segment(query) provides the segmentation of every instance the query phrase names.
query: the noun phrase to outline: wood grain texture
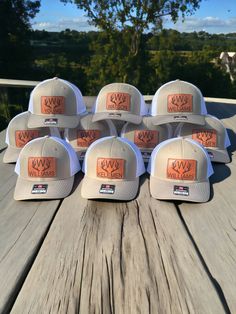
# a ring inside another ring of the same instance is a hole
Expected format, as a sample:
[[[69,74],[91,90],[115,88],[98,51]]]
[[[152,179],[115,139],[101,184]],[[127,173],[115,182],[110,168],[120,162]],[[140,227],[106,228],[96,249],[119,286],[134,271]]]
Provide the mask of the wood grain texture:
[[[212,276],[221,290],[231,312],[236,314],[236,195],[235,191],[236,183],[236,139],[235,135],[236,127],[236,104],[212,104],[208,105],[208,111],[220,118],[228,130],[231,142],[231,147],[227,148],[232,158],[232,162],[226,165],[222,164],[214,164],[214,175],[209,179],[212,183],[212,198],[207,204],[189,204],[185,203],[179,204],[180,211],[184,221],[196,244]]]
[[[46,238],[12,309],[12,313],[119,313],[126,314],[139,313],[202,313],[225,313],[215,289],[208,277],[179,217],[175,206],[170,202],[161,202],[150,198],[148,179],[143,177],[141,183],[140,194],[135,201],[128,202],[88,201],[81,198],[80,193],[81,183],[76,189],[73,194],[64,200],[57,214]],[[79,184],[82,175],[78,179]]]
[[[6,129],[0,132],[0,152],[7,147],[7,144],[5,142],[6,133]]]
[[[14,201],[13,194],[17,176],[14,172],[14,164],[2,164],[3,152],[0,155],[0,172],[1,176],[0,195],[0,276],[1,280],[0,287],[0,313],[8,313],[23,282],[27,273],[30,268],[34,258],[56,211],[59,203],[59,201],[42,202],[38,201]]]

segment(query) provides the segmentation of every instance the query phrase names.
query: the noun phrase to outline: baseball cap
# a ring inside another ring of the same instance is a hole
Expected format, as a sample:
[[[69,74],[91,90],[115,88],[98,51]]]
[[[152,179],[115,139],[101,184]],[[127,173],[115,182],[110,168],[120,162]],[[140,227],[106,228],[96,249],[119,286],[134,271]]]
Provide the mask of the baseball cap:
[[[93,114],[89,113],[81,117],[78,127],[73,129],[65,129],[65,136],[66,140],[70,143],[76,152],[80,160],[83,160],[86,151],[89,146],[96,140],[102,137],[117,135],[116,128],[111,120],[103,120],[95,122],[92,122]]]
[[[213,174],[213,170],[210,159],[204,147],[197,142],[191,139],[177,138],[172,138],[161,143],[154,149],[149,161],[148,170],[150,174],[150,190],[152,197],[159,199],[182,200],[196,202],[205,202],[209,200],[210,194],[210,188],[209,177]]]
[[[28,121],[30,114],[28,111],[19,114],[14,117],[9,123],[6,133],[6,139],[5,141],[8,146],[5,152],[3,159],[3,163],[11,163],[16,162],[20,152],[25,145],[30,141],[35,138],[44,136],[50,134],[50,128],[40,128],[28,129]]]
[[[40,83],[35,87],[31,93],[30,97],[29,106],[28,110],[32,113],[29,118],[28,127],[32,128],[35,127],[44,127],[46,126],[66,128],[73,128],[77,126],[79,122],[80,114],[86,111],[86,107],[84,103],[82,95],[79,89],[73,84],[65,80],[56,77],[54,78],[45,80]]]
[[[113,136],[101,138],[90,145],[86,153],[83,165],[83,170],[85,174],[82,184],[81,194],[83,198],[94,199],[100,198],[122,200],[129,200],[134,199],[138,191],[139,183],[139,178],[145,171],[144,163],[142,158],[141,153],[135,145],[127,139]]]
[[[168,139],[172,137],[172,128],[170,124],[156,125],[152,124],[152,116],[144,116],[142,120],[141,124],[137,125],[127,122],[124,126],[121,131],[121,137],[126,138],[135,144],[140,150],[142,154],[144,161],[148,161],[154,148],[161,142]]]
[[[147,114],[148,110],[143,97],[137,88],[131,85],[124,83],[113,83],[103,87],[100,91],[97,97],[95,104],[94,112],[93,121],[97,121],[106,119],[110,119],[126,121],[131,122],[135,124],[139,124],[142,120],[142,116]]]
[[[198,124],[203,125],[205,122],[203,115],[207,115],[207,112],[204,99],[200,90],[194,85],[188,82],[180,80],[175,80],[165,84],[158,89],[153,98],[151,106],[151,114],[153,117],[153,124],[161,124],[173,122],[182,122]]]
[[[54,199],[66,197],[72,190],[74,180],[74,176],[80,169],[80,165],[76,154],[70,144],[64,140],[54,137],[45,136],[40,138],[35,139],[26,144],[20,153],[19,157],[16,164],[15,171],[18,175],[14,195],[15,200],[34,199]]]
[[[230,162],[230,158],[227,149],[230,145],[230,142],[227,131],[222,122],[217,118],[211,115],[205,115],[205,125],[202,126],[191,124],[180,123],[176,129],[176,135],[185,138],[190,138],[200,143],[205,147],[212,162],[217,162],[226,163]]]

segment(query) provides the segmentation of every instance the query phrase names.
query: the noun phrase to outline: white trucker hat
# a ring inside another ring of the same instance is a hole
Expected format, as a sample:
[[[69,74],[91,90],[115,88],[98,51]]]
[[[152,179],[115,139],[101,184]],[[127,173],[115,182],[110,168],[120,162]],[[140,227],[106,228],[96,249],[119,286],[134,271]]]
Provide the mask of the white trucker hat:
[[[190,138],[200,143],[205,147],[212,162],[226,163],[230,162],[230,158],[227,149],[231,144],[228,135],[227,131],[222,122],[217,118],[211,115],[207,115],[205,118],[205,125],[202,126],[191,124],[180,123],[176,129],[176,135],[185,138]]]
[[[84,103],[82,95],[79,89],[73,84],[65,80],[56,77],[54,78],[45,80],[40,83],[35,87],[31,93],[30,98],[29,105],[29,109],[28,109],[31,113],[28,124],[28,127],[32,128],[49,126],[54,127],[69,128],[73,128],[77,126],[79,122],[80,114],[86,111],[86,107]]]
[[[16,162],[20,152],[25,145],[30,141],[35,138],[44,136],[50,134],[50,128],[40,128],[28,129],[28,121],[30,114],[28,111],[19,114],[14,117],[9,123],[6,133],[6,139],[5,141],[8,146],[5,152],[3,159],[3,163],[11,163]]]
[[[161,124],[173,122],[182,122],[198,124],[203,125],[205,122],[203,115],[207,115],[207,112],[204,99],[200,90],[194,85],[190,83],[180,80],[176,80],[167,83],[160,87],[155,94],[152,101],[151,108],[151,114],[153,117],[153,124]]]
[[[134,199],[137,194],[139,186],[139,178],[145,171],[144,163],[140,152],[134,144],[126,139],[118,137],[111,136],[109,137],[101,138],[91,144],[86,153],[83,165],[83,170],[85,174],[82,184],[81,194],[83,198],[92,199],[102,198],[105,199],[128,200]]]
[[[92,122],[93,114],[89,113],[89,114],[82,116],[81,117],[78,127],[73,129],[65,129],[65,136],[66,140],[70,143],[76,152],[79,159],[83,160],[86,152],[89,146],[95,141],[100,138],[108,136],[116,136],[117,134],[115,126],[111,120],[103,120],[95,122]]]
[[[213,170],[210,159],[204,147],[197,142],[191,139],[173,138],[159,144],[154,150],[151,156],[148,167],[148,171],[150,174],[150,190],[152,197],[157,199],[174,200],[180,200],[196,202],[205,202],[209,200],[210,196],[210,188],[209,177],[213,174]]]
[[[148,114],[148,108],[146,104],[142,95],[137,88],[131,85],[124,83],[113,83],[103,87],[100,91],[97,97],[94,110],[94,114],[93,121],[97,121],[107,119],[112,119],[126,121],[131,122],[135,124],[139,124],[142,120],[142,116]]]
[[[140,150],[142,154],[144,161],[148,161],[154,148],[161,142],[168,139],[172,137],[172,128],[170,124],[156,125],[152,124],[152,116],[144,116],[142,120],[141,124],[137,125],[127,122],[124,126],[121,131],[121,137],[126,138],[135,144]]]
[[[56,137],[50,137],[47,136],[35,139],[25,145],[20,154],[16,164],[15,171],[18,175],[14,195],[15,200],[36,199],[55,199],[67,197],[73,188],[74,176],[80,169],[80,165],[76,154],[70,144],[63,140]]]

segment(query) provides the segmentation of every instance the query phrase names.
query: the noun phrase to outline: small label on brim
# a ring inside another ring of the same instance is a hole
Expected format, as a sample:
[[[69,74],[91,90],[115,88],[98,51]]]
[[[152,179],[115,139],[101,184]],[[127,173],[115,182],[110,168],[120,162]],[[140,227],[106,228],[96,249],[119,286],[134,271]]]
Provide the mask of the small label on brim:
[[[50,125],[48,126],[53,125],[57,125],[58,123],[58,119],[56,118],[48,118],[44,120],[44,125]]]
[[[48,185],[49,184],[35,184],[32,189],[31,194],[45,194],[47,193]]]
[[[123,115],[120,113],[109,113],[107,114],[111,117],[120,117]]]
[[[175,195],[189,196],[189,187],[185,186],[179,186],[175,185],[174,187],[174,191],[173,191]]]
[[[212,152],[208,151],[208,155],[210,158],[214,158],[214,156]]]
[[[82,151],[84,152],[80,152],[79,159],[80,160],[84,160],[86,152],[87,151]]]
[[[150,159],[151,156],[151,152],[146,152],[142,151],[141,153],[143,158],[146,159]]]
[[[104,194],[114,194],[115,190],[115,185],[106,184],[102,184],[100,189],[99,192],[99,193]]]
[[[188,117],[185,115],[177,115],[173,117],[174,119],[175,120],[179,120],[177,121],[184,120],[188,120]]]

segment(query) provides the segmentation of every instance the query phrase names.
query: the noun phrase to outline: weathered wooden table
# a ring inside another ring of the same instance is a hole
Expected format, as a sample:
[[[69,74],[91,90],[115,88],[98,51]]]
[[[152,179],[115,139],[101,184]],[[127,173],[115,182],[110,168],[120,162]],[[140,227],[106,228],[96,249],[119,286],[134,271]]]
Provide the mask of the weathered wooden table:
[[[139,196],[132,202],[88,201],[80,197],[82,173],[77,174],[73,192],[70,196],[63,200],[41,201],[13,201],[13,195],[16,178],[14,171],[14,165],[1,163],[5,147],[4,139],[6,134],[1,133],[0,146],[0,168],[0,313],[114,313],[143,313],[201,313],[236,313],[236,140],[234,132],[236,131],[236,101],[218,100],[207,99],[208,112],[221,118],[228,131],[232,145],[229,149],[232,159],[231,163],[214,165],[215,174],[211,177],[212,189],[210,202],[203,204],[197,204],[155,200],[149,196],[148,175],[142,175]]]

